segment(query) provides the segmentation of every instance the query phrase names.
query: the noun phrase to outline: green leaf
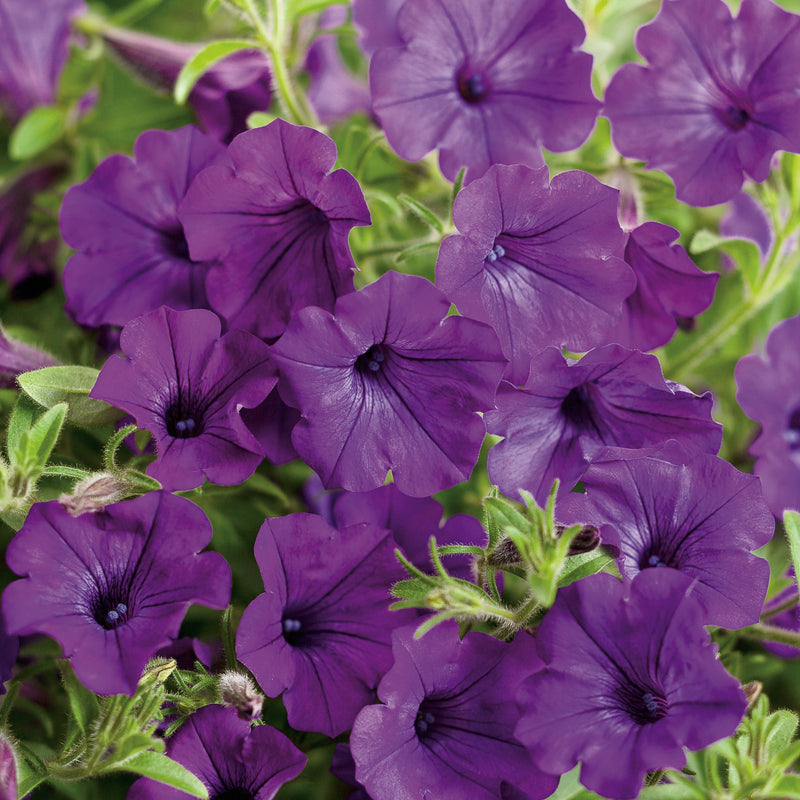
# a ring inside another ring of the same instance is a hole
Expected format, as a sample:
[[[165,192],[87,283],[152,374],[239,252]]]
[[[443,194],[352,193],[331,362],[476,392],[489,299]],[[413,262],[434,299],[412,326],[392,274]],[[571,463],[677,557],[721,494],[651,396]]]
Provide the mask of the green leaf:
[[[776,798],[780,800],[790,800],[794,798],[800,798],[800,776],[796,775],[784,775],[779,780],[775,787],[767,792],[763,793],[762,797]]]
[[[566,586],[582,578],[602,571],[613,559],[605,553],[593,551],[591,552],[569,557],[566,561],[566,568],[559,577],[558,584],[559,588]]]
[[[445,226],[433,212],[423,204],[406,194],[400,194],[397,199],[409,210],[423,222],[435,230],[441,235],[444,231]]]
[[[258,44],[251,40],[237,40],[220,40],[207,45],[191,58],[182,68],[177,78],[174,90],[174,97],[177,103],[182,105],[186,102],[194,85],[205,72],[226,56],[244,49],[258,48]]]
[[[193,774],[176,762],[164,755],[156,752],[149,751],[140,753],[125,762],[122,766],[126,770],[145,776],[185,792],[192,796],[206,799],[209,797],[208,791],[202,782]]]
[[[38,403],[49,408],[65,401],[69,406],[67,418],[73,423],[89,427],[110,423],[121,417],[123,414],[105,402],[88,397],[89,392],[93,386],[99,373],[97,369],[81,366],[55,366],[25,373],[18,377],[18,382],[25,393]]]
[[[770,715],[768,719],[768,733],[766,739],[767,752],[771,755],[777,755],[787,747],[791,742],[798,725],[798,719],[797,715],[787,710],[778,710]]]
[[[99,704],[97,696],[83,686],[68,663],[64,663],[61,673],[64,686],[68,698],[72,716],[81,732],[87,735],[93,722],[97,718],[99,711]]]
[[[705,229],[697,232],[690,243],[690,253],[699,254],[715,249],[721,250],[734,259],[743,273],[750,287],[754,286],[758,278],[761,268],[761,256],[757,245],[750,240],[729,238],[723,237]]]
[[[792,561],[795,572],[796,580],[800,580],[800,513],[793,511],[787,510],[784,514],[783,522],[789,543]]]
[[[36,467],[37,474],[45,467],[63,426],[68,410],[67,404],[62,402],[55,405],[44,413],[27,433],[26,464]]]
[[[12,159],[20,161],[27,160],[39,154],[58,141],[64,134],[67,110],[54,106],[39,106],[26,114],[20,121],[14,129],[9,140],[9,154]]]
[[[319,12],[330,6],[340,2],[340,0],[290,0],[289,4],[289,13],[292,19],[296,19],[302,16]]]
[[[40,411],[40,407],[25,394],[20,394],[9,421],[7,437],[7,445],[6,452],[10,458],[12,453],[18,449],[22,435],[30,429],[36,416]]]
[[[526,534],[531,529],[531,523],[521,514],[515,509],[507,503],[499,499],[489,497],[485,499],[484,503],[488,514],[490,515],[501,530],[507,533],[511,530]]]

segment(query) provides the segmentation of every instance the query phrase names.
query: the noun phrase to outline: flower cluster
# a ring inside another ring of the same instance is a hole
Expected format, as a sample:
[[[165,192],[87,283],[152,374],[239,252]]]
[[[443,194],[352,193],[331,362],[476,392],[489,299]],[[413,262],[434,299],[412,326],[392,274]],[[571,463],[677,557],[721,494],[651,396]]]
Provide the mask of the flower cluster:
[[[18,294],[39,263],[56,263],[56,226],[71,252],[60,275],[61,332],[42,339],[54,356],[0,331],[0,401],[11,410],[0,468],[0,519],[5,526],[0,638],[0,795],[128,770],[127,800],[207,795],[212,800],[269,800],[302,773],[295,794],[345,796],[320,774],[329,765],[359,800],[542,800],[570,792],[567,775],[610,800],[663,797],[693,782],[693,796],[734,796],[722,786],[765,766],[734,763],[754,736],[712,751],[732,760],[729,768],[681,774],[690,752],[734,736],[749,706],[741,681],[758,662],[740,640],[772,637],[774,659],[798,651],[796,572],[773,539],[776,518],[800,504],[800,316],[773,327],[763,356],[745,354],[736,367],[739,405],[762,429],[752,446],[755,476],[743,473],[748,444],[730,424],[741,416],[729,384],[749,326],[763,335],[790,301],[800,215],[800,160],[774,156],[800,151],[800,18],[767,0],[743,0],[735,18],[722,0],[663,0],[654,20],[641,19],[634,45],[647,63],[625,63],[615,33],[602,48],[603,20],[621,22],[616,4],[594,4],[592,37],[564,0],[352,0],[351,5],[279,1],[235,4],[252,36],[203,46],[124,29],[75,0],[0,2],[0,105],[17,171],[0,164],[0,273]],[[135,130],[126,156],[103,139],[105,106],[83,109],[81,77],[132,81],[125,71],[93,72],[104,53],[156,88],[189,96],[170,130]],[[73,720],[52,730],[47,744],[17,746],[4,730],[18,696],[30,705],[58,685]],[[800,799],[788,759],[773,776],[752,777],[765,796]],[[792,553],[800,560],[800,521],[786,515]],[[678,202],[667,200],[656,167],[673,180]],[[729,214],[692,210],[733,200]],[[19,137],[39,134],[27,152]]]

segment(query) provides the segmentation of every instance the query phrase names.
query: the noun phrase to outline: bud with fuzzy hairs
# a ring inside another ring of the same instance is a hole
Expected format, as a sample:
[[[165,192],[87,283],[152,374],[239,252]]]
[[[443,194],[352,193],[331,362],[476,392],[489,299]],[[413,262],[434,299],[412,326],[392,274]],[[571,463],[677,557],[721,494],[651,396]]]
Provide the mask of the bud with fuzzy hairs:
[[[127,484],[121,477],[109,472],[100,472],[88,476],[75,484],[71,494],[62,494],[59,498],[59,502],[71,516],[76,517],[86,513],[94,513],[104,510],[106,506],[121,500],[125,495]]]
[[[219,700],[222,705],[235,708],[240,718],[249,721],[260,719],[264,697],[256,688],[252,680],[246,674],[234,671],[226,671],[220,675],[218,683],[218,692]]]
[[[1,730],[0,732],[0,800],[17,800],[17,789],[16,760],[14,750],[11,743]]]

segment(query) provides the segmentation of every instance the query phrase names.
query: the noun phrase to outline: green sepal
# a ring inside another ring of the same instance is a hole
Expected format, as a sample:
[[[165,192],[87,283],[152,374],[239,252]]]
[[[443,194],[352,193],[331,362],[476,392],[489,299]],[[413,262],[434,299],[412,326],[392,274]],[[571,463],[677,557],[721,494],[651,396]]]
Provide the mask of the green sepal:
[[[43,414],[28,431],[22,433],[19,438],[16,449],[11,453],[12,464],[24,465],[28,473],[38,477],[45,466],[55,446],[67,415],[68,407],[66,403],[57,403]]]
[[[184,64],[177,78],[174,89],[174,98],[178,104],[183,105],[187,100],[195,84],[204,73],[224,58],[240,50],[258,48],[258,43],[252,40],[229,39],[212,42],[203,48]]]
[[[689,250],[693,254],[701,254],[714,249],[720,250],[733,258],[741,270],[750,288],[754,287],[758,280],[761,267],[761,256],[757,245],[753,242],[745,239],[727,238],[704,229],[697,232],[691,242]]]
[[[21,374],[18,378],[19,385],[27,395],[40,404],[48,408],[65,401],[69,407],[67,418],[72,423],[88,427],[115,422],[123,414],[107,403],[88,396],[97,379],[99,371],[91,367],[79,366],[53,366]]]
[[[603,552],[592,551],[590,552],[568,557],[566,563],[566,567],[559,577],[558,582],[558,588],[564,587],[580,579],[600,572],[611,563],[615,560]]]
[[[37,415],[41,412],[41,407],[24,394],[20,394],[10,417],[8,426],[6,451],[10,459],[12,453],[18,448],[20,437],[31,428]]]
[[[800,513],[794,511],[788,510],[784,512],[783,522],[789,544],[792,561],[794,567],[796,580],[800,580]]]
[[[187,793],[194,797],[207,799],[209,797],[207,788],[196,776],[181,765],[164,755],[151,751],[146,751],[138,754],[125,762],[123,769],[147,777]]]
[[[64,661],[60,664],[62,680],[68,699],[73,718],[81,733],[85,735],[90,731],[92,725],[97,718],[100,710],[98,698],[80,682],[68,662]]]
[[[67,113],[65,109],[55,106],[38,106],[30,111],[21,119],[12,132],[9,141],[9,156],[15,161],[23,161],[33,158],[60,140],[65,132]]]
[[[163,751],[165,746],[163,741],[143,733],[136,732],[128,735],[120,742],[107,762],[108,766],[108,771],[120,769],[127,769],[127,763],[129,760],[146,751],[159,752]]]
[[[47,779],[48,771],[45,762],[24,743],[20,743],[15,746],[17,751],[18,797],[23,798],[37,786]]]

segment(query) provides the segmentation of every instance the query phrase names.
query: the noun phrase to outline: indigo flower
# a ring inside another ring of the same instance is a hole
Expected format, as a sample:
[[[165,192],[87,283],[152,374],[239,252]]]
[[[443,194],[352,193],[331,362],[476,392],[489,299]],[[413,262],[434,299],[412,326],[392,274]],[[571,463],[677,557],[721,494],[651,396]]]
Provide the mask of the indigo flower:
[[[244,331],[234,330],[220,336],[220,320],[207,310],[174,311],[163,307],[133,320],[123,328],[120,343],[125,357],[112,355],[101,370],[90,396],[104,400],[134,416],[137,426],[152,432],[159,458],[148,466],[147,473],[171,490],[195,489],[206,479],[225,486],[242,482],[251,475],[263,458],[260,446],[241,418],[240,408],[252,408],[261,403],[277,382],[277,375],[266,344]]]
[[[220,610],[229,604],[232,572],[220,554],[198,552],[211,541],[212,529],[203,511],[187,500],[160,490],[107,507],[104,511],[74,519],[57,501],[34,504],[19,532],[14,537],[6,550],[7,565],[24,579],[10,583],[3,595],[3,611],[9,632],[16,634],[42,633],[59,641],[78,678],[88,689],[99,694],[133,694],[148,659],[177,636],[186,611],[194,602]]]
[[[560,590],[554,605],[546,614],[536,634],[537,653],[546,666],[527,679],[517,697],[524,712],[514,734],[528,747],[535,764],[551,773],[563,774],[581,762],[580,781],[585,787],[606,797],[624,800],[638,796],[647,771],[668,768],[681,769],[685,763],[684,746],[695,751],[734,733],[747,705],[740,684],[724,670],[703,626],[697,602],[685,593],[686,585],[669,571],[652,570],[637,577],[627,594],[621,582],[607,574],[592,575]]]
[[[265,693],[273,698],[282,692],[290,726],[298,730],[317,731],[334,737],[349,729],[358,711],[373,699],[376,685],[391,663],[391,629],[410,620],[409,612],[389,611],[391,584],[404,576],[393,554],[395,544],[389,532],[367,523],[336,530],[317,515],[300,513],[264,521],[255,543],[255,554],[266,590],[246,607],[237,631],[236,655],[251,670]]]
[[[163,304],[178,309],[207,307],[205,280],[210,264],[194,261],[190,258],[183,228],[177,216],[178,206],[194,176],[209,164],[228,163],[224,145],[191,125],[174,131],[146,131],[138,137],[134,146],[134,159],[121,155],[113,155],[99,164],[87,181],[71,188],[65,195],[60,214],[61,232],[66,242],[78,251],[69,259],[64,272],[64,287],[67,298],[67,309],[80,324],[97,327],[102,324],[124,325],[135,317],[154,310]]]
[[[180,210],[193,259],[221,261],[209,274],[207,288],[211,307],[223,316],[232,327],[240,327],[266,339],[280,336],[293,312],[310,304],[332,309],[337,296],[352,291],[354,266],[347,239],[352,226],[370,224],[370,217],[360,188],[354,177],[344,170],[331,171],[337,158],[334,141],[316,130],[295,126],[278,119],[268,125],[239,135],[228,149],[234,169],[222,166],[210,168],[197,177]]]
[[[646,222],[628,233],[624,259],[633,269],[637,282],[636,289],[625,301],[621,320],[609,336],[610,340],[625,346],[646,351],[668,343],[678,329],[678,318],[693,318],[708,308],[713,300],[718,274],[702,272],[691,260],[683,247],[674,243],[680,234],[676,229],[657,222]]]
[[[737,400],[746,415],[761,425],[761,432],[749,450],[756,458],[754,472],[761,479],[764,496],[774,515],[780,518],[786,509],[800,510],[800,362],[797,345],[800,334],[800,315],[781,322],[772,329],[767,338],[765,358],[755,354],[745,355],[736,366]]]
[[[228,144],[237,134],[247,130],[247,119],[253,111],[267,111],[271,100],[271,76],[269,62],[264,53],[257,49],[245,49],[230,54],[203,73],[194,85],[188,97],[188,102],[195,112],[199,127],[211,136]],[[177,42],[151,35],[103,25],[99,32],[111,52],[131,71],[156,89],[171,93],[182,67],[203,48],[205,44]]]
[[[467,479],[477,460],[486,429],[477,412],[493,408],[496,387],[505,364],[492,329],[474,320],[448,315],[449,302],[436,288],[422,278],[390,272],[371,285],[338,299],[334,313],[312,306],[297,313],[273,351],[281,369],[280,392],[286,402],[299,409],[302,416],[291,437],[302,458],[319,474],[326,487],[365,492],[383,485],[389,468],[399,489],[408,496],[423,497]]]
[[[722,0],[666,0],[655,20],[637,31],[636,48],[649,64],[624,64],[613,76],[606,92],[604,114],[610,119],[613,144],[622,155],[648,161],[648,167],[664,170],[675,182],[677,199],[695,206],[708,206],[731,200],[741,188],[745,174],[757,182],[767,179],[773,154],[779,150],[800,152],[800,16],[785,11],[770,0],[743,0],[736,19]]]
[[[248,722],[239,718],[234,709],[215,705],[207,705],[194,712],[167,742],[167,755],[194,774],[207,788],[210,800],[273,800],[281,787],[299,775],[306,765],[307,757],[282,733],[268,725],[260,725],[252,728]],[[149,778],[140,778],[131,786],[125,800],[185,800],[187,794]]]
[[[356,767],[355,777],[373,800],[415,800],[428,796],[443,800],[496,800],[513,785],[523,787],[531,800],[550,796],[559,781],[536,768],[512,733],[520,712],[513,699],[517,687],[539,664],[533,639],[524,632],[509,644],[479,632],[469,632],[461,641],[456,623],[450,621],[437,626],[420,639],[415,639],[413,627],[396,630],[393,639],[394,664],[378,686],[378,697],[384,705],[369,705],[356,718],[349,742]]]
[[[624,580],[633,580],[639,573],[656,568],[679,572],[687,586],[692,583],[692,594],[701,602],[703,622],[735,630],[758,621],[769,581],[769,564],[751,552],[771,540],[775,524],[762,498],[759,481],[716,456],[688,451],[673,440],[656,450],[632,450],[609,448],[594,460],[582,477],[586,494],[567,496],[558,507],[559,518],[568,523],[579,521],[601,526],[604,540],[619,547],[618,565]]]
[[[54,103],[61,74],[68,57],[71,18],[87,10],[83,0],[0,0],[0,117],[5,116],[12,126],[34,107]]]
[[[531,355],[550,345],[565,345],[575,353],[610,342],[609,332],[619,318],[625,298],[636,288],[634,275],[623,259],[624,236],[617,219],[618,191],[602,184],[586,172],[572,171],[556,176],[550,184],[546,167],[535,171],[523,166],[494,166],[481,178],[462,190],[455,201],[452,218],[462,235],[450,236],[442,243],[436,268],[436,283],[464,314],[492,325],[510,362],[506,378],[519,385],[527,379]]]
[[[591,461],[604,446],[636,447],[657,446],[667,439],[676,439],[701,452],[716,453],[722,440],[722,427],[711,418],[712,398],[709,392],[699,397],[680,384],[665,381],[657,357],[609,344],[590,352],[579,361],[566,360],[557,348],[547,348],[531,361],[530,375],[525,386],[518,388],[502,382],[497,397],[497,410],[485,414],[488,432],[505,438],[489,451],[487,468],[490,479],[509,497],[518,497],[518,489],[526,489],[541,503],[545,503],[555,478],[560,479],[562,492],[569,492]]]
[[[764,207],[754,198],[742,190],[730,200],[729,211],[720,219],[719,229],[720,235],[730,238],[748,239],[756,244],[763,258],[771,249],[773,237],[772,227]]]
[[[471,0],[408,0],[397,14],[396,27],[404,46],[378,49],[370,62],[370,86],[374,108],[392,148],[405,160],[416,161],[438,147],[441,171],[453,181],[462,167],[467,167],[466,182],[481,176],[493,163],[518,164],[539,167],[544,163],[540,147],[558,151],[574,150],[585,141],[594,126],[599,105],[590,88],[591,55],[577,50],[585,36],[584,26],[563,0]]]

